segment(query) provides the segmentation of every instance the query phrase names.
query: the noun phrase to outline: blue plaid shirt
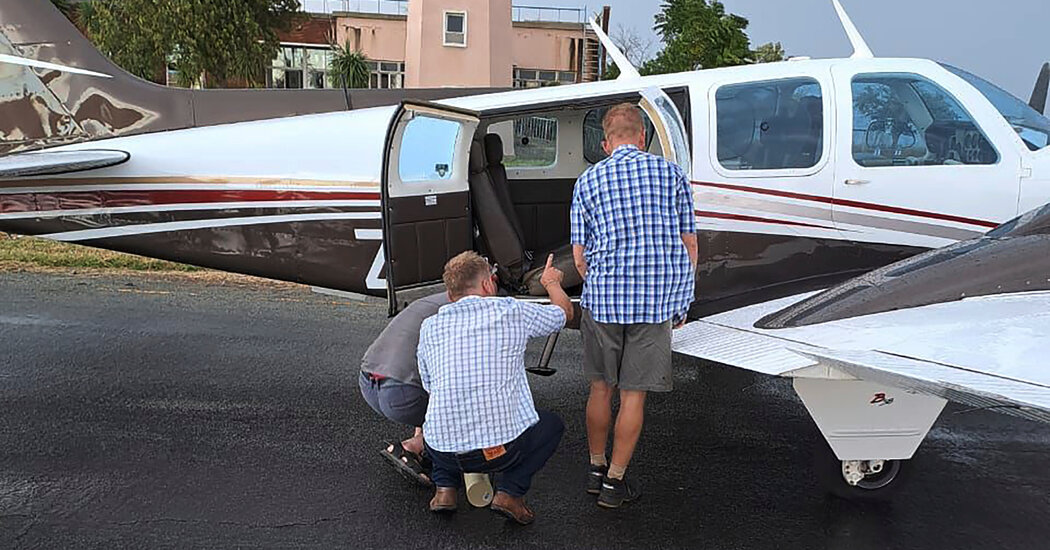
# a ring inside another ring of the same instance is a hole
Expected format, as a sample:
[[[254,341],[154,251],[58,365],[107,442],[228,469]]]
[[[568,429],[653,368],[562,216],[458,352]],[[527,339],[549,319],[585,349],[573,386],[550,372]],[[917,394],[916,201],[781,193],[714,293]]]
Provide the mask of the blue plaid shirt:
[[[615,324],[654,323],[683,319],[694,297],[695,276],[681,235],[697,232],[691,185],[680,167],[660,157],[643,152],[631,145],[624,145],[617,148],[610,157],[594,165],[579,178],[575,186],[570,218],[572,244],[584,246],[588,266],[581,303],[597,322]]]
[[[539,420],[525,372],[524,355],[529,338],[545,336],[563,329],[566,321],[564,310],[556,306],[527,303],[508,298],[468,296],[441,308],[437,314],[427,319],[422,326],[417,354],[421,380],[430,397],[423,430],[427,445],[440,452],[463,452],[497,446],[511,441]]]

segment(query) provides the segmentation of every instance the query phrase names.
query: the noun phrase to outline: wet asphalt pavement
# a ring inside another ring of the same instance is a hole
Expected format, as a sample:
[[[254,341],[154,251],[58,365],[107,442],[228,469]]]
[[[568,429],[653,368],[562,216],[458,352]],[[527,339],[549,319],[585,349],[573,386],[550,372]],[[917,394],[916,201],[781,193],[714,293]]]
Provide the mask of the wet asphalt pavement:
[[[384,303],[337,300],[297,288],[248,288],[114,276],[95,278],[33,274],[1,274],[0,279],[0,548],[244,547],[279,548],[850,548],[1046,548],[1050,537],[1050,426],[950,405],[910,465],[910,477],[890,502],[860,505],[825,496],[811,472],[812,446],[820,436],[786,381],[676,357],[676,392],[652,396],[642,441],[631,470],[642,482],[644,497],[623,511],[600,511],[582,489],[586,450],[583,422],[584,390],[577,333],[565,333],[552,362],[562,372],[551,378],[531,378],[538,405],[561,414],[568,427],[558,453],[536,479],[529,500],[539,517],[535,525],[520,529],[487,510],[470,509],[465,502],[453,517],[435,517],[424,510],[430,494],[405,483],[379,456],[380,441],[405,434],[373,413],[356,392],[357,360],[384,325]],[[534,342],[529,361],[534,362],[543,342]]]

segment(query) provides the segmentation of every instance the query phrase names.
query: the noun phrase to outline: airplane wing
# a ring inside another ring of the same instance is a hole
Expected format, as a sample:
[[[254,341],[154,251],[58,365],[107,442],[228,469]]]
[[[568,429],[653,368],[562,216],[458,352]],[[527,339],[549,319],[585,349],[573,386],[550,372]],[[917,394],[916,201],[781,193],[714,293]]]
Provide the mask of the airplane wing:
[[[674,347],[676,352],[771,375],[857,378],[954,401],[978,408],[994,408],[999,412],[1050,423],[1050,328],[1050,291],[983,296],[908,308],[796,327],[770,329],[756,328],[754,324],[768,315],[810,298],[810,294],[764,303],[701,319],[675,332]]]
[[[108,167],[120,164],[129,160],[130,154],[126,151],[102,149],[89,149],[87,150],[59,151],[47,151],[20,153],[0,157],[0,179],[61,174]]]

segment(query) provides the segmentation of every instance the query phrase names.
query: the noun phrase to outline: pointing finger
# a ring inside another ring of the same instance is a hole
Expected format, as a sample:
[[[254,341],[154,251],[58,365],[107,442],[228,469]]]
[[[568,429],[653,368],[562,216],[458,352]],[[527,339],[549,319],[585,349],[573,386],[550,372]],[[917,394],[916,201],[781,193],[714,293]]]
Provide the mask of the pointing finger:
[[[552,267],[552,263],[554,258],[554,254],[549,254],[548,259],[546,263],[546,268],[549,269]]]

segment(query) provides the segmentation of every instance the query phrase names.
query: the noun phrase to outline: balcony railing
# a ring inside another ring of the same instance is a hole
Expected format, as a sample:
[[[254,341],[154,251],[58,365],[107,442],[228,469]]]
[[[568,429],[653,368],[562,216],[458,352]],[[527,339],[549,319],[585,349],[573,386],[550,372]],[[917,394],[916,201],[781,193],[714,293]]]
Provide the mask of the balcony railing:
[[[516,5],[512,7],[512,20],[516,22],[547,22],[583,24],[587,22],[587,8],[568,8],[522,5]]]
[[[351,12],[390,15],[408,15],[408,0],[300,0],[302,12],[315,13]]]
[[[394,15],[408,15],[408,0],[300,0],[301,10],[310,13],[318,13],[349,12]],[[525,5],[514,5],[512,9],[512,20],[516,22],[547,22],[583,24],[587,22],[588,9],[584,8],[568,8]]]

